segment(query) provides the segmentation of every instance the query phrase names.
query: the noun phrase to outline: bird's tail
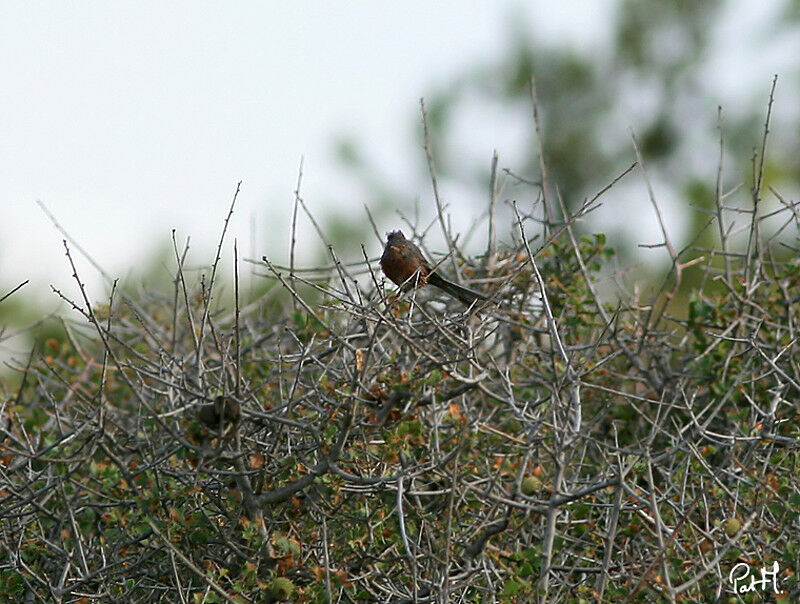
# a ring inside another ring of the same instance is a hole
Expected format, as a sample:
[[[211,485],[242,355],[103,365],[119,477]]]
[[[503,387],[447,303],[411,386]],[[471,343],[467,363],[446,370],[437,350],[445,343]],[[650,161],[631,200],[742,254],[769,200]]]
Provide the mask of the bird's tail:
[[[477,301],[490,299],[486,296],[478,292],[450,281],[442,277],[435,272],[428,274],[428,283],[435,286],[461,301],[463,303],[468,306]]]

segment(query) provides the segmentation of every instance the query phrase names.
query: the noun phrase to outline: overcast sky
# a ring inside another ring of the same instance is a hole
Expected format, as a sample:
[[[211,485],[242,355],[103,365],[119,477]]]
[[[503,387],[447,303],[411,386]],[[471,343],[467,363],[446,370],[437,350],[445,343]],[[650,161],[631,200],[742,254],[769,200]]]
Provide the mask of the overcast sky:
[[[2,3],[0,11],[0,194],[4,211],[0,228],[0,289],[31,277],[33,290],[48,296],[48,283],[65,284],[70,278],[59,235],[36,204],[41,199],[73,237],[112,273],[121,274],[160,244],[168,242],[173,226],[181,236],[191,235],[197,257],[214,246],[237,181],[244,181],[231,232],[246,252],[252,251],[250,223],[255,222],[258,254],[267,230],[270,239],[288,240],[288,216],[300,158],[304,157],[304,198],[312,205],[348,188],[331,157],[334,136],[353,132],[391,173],[400,174],[418,160],[409,133],[421,96],[476,61],[502,56],[510,19],[542,36],[571,37],[581,46],[605,34],[600,16],[607,15],[602,2],[573,2],[568,10],[548,3],[454,1],[377,3],[368,0],[341,2],[138,2]],[[89,271],[84,272],[89,284],[97,283]]]
[[[0,7],[0,181],[0,289],[6,291],[25,278],[33,280],[29,288],[51,308],[58,305],[48,286],[50,282],[74,294],[60,236],[36,204],[40,199],[79,243],[113,275],[122,276],[157,247],[168,244],[172,227],[182,240],[191,235],[195,260],[208,262],[238,180],[243,186],[230,232],[245,254],[273,253],[286,247],[292,198],[300,157],[304,157],[303,195],[312,208],[353,188],[332,157],[332,142],[338,134],[354,133],[385,172],[399,179],[420,160],[409,130],[418,111],[418,100],[479,60],[484,62],[504,55],[510,22],[538,37],[581,48],[602,43],[609,34],[610,17],[605,0],[560,2],[409,1],[193,2],[94,2],[40,3],[4,0]],[[102,298],[104,289],[92,271],[80,264],[94,299]],[[730,33],[732,51],[741,46],[735,27]],[[352,199],[358,208],[370,200]]]

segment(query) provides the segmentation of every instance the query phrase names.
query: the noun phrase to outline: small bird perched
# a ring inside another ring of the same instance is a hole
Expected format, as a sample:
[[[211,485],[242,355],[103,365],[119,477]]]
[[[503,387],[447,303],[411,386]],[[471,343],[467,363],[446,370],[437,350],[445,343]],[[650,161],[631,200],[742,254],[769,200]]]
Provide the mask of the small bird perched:
[[[230,397],[221,396],[217,396],[213,403],[209,403],[199,407],[197,416],[200,421],[210,427],[215,428],[219,428],[221,423],[226,425],[235,424],[239,422],[241,415],[240,407],[238,403]]]
[[[487,296],[457,284],[444,278],[435,272],[431,265],[425,258],[419,248],[412,242],[406,239],[401,231],[394,231],[388,234],[386,245],[380,261],[381,267],[385,275],[393,282],[405,290],[430,284],[435,286],[469,306],[478,300],[488,300]]]

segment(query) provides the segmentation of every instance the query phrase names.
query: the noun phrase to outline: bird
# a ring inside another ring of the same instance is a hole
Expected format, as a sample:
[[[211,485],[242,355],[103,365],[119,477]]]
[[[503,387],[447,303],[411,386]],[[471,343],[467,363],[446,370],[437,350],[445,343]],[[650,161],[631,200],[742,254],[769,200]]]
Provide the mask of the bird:
[[[430,284],[442,290],[468,306],[479,300],[488,300],[487,296],[448,280],[436,272],[417,246],[412,242],[406,239],[402,231],[398,230],[388,233],[387,242],[380,260],[380,264],[383,272],[391,281],[405,290]]]
[[[215,428],[219,428],[221,423],[230,424],[234,424],[238,423],[241,416],[240,405],[230,397],[221,396],[217,396],[213,402],[203,405],[199,408],[197,416],[200,421],[210,427]]]

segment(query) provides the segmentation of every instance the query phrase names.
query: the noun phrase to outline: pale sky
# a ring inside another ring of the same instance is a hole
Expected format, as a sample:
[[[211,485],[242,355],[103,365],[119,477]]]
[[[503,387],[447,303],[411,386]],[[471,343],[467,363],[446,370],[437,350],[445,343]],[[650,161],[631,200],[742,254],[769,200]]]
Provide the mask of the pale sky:
[[[229,233],[229,246],[237,236],[243,255],[279,254],[288,244],[289,217],[300,158],[304,157],[303,197],[312,208],[357,189],[333,160],[332,143],[338,134],[353,134],[387,175],[399,180],[416,169],[422,153],[410,130],[418,114],[418,100],[476,62],[502,57],[511,23],[543,39],[583,48],[600,45],[609,33],[610,16],[604,0],[560,2],[411,1],[189,2],[93,2],[43,3],[5,0],[0,6],[0,174],[0,289],[4,292],[26,278],[46,309],[59,306],[48,285],[76,294],[59,235],[36,204],[40,199],[78,242],[114,276],[125,276],[140,258],[169,243],[172,227],[181,241],[191,235],[195,262],[210,262],[237,181],[243,185]],[[503,124],[475,123],[487,168],[492,147],[503,153]],[[106,288],[83,262],[80,269],[94,299],[102,299]],[[370,201],[353,195],[353,209]],[[727,83],[735,94],[736,78]],[[428,189],[417,193],[427,200]]]
[[[0,193],[4,217],[0,227],[0,286],[6,290],[24,278],[32,278],[30,289],[49,297],[49,282],[68,287],[70,276],[59,235],[35,203],[41,199],[74,238],[111,273],[124,275],[140,256],[169,241],[172,227],[183,237],[190,235],[198,262],[212,252],[237,181],[244,181],[231,229],[245,252],[252,250],[250,222],[255,221],[258,254],[284,248],[288,239],[289,212],[300,158],[304,157],[303,197],[312,206],[350,188],[332,157],[332,142],[337,134],[353,132],[388,173],[400,178],[420,159],[410,134],[420,97],[475,61],[501,56],[510,18],[526,29],[556,38],[586,31],[573,42],[581,46],[604,34],[597,15],[607,13],[600,2],[574,2],[572,8],[553,11],[553,3],[455,1],[378,3],[369,1],[317,2],[80,2],[60,3],[2,2],[0,13]],[[90,285],[97,282],[89,269],[82,271]],[[370,200],[352,199],[355,208]],[[102,297],[102,286],[91,292]]]

